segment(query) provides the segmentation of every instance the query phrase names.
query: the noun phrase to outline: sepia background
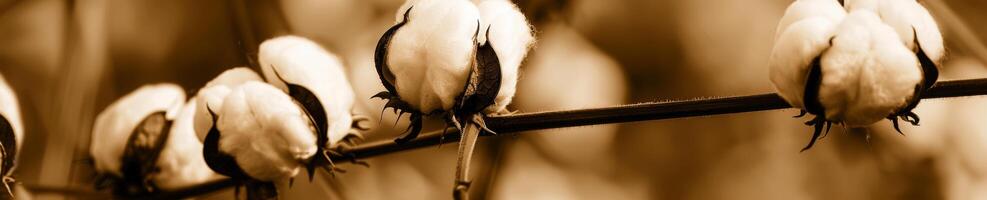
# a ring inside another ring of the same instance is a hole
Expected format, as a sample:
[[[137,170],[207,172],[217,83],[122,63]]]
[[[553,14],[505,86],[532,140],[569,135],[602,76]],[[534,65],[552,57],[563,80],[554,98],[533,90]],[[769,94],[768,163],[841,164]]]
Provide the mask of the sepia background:
[[[987,97],[924,100],[916,111],[922,118],[921,127],[904,126],[899,136],[885,120],[865,129],[836,128],[811,150],[799,152],[811,136],[811,129],[792,117],[799,112],[794,109],[539,131],[528,135],[482,138],[473,165],[473,197],[491,199],[987,199]],[[18,94],[27,133],[15,177],[27,188],[59,187],[91,190],[94,171],[86,161],[94,116],[116,99],[144,84],[167,82],[179,83],[190,95],[223,70],[248,64],[240,46],[254,46],[264,39],[289,33],[313,39],[343,59],[357,95],[357,112],[371,116],[378,126],[368,140],[391,140],[407,126],[390,113],[378,117],[384,101],[368,99],[383,89],[372,66],[373,49],[381,34],[394,23],[394,14],[403,0],[285,0],[278,2],[227,0],[204,1],[56,0],[0,0],[0,71]],[[599,107],[630,103],[772,93],[767,63],[776,24],[790,0],[735,1],[731,0],[676,1],[642,0],[516,0],[536,29],[536,46],[522,66],[518,94],[511,108],[523,112]],[[284,190],[284,199],[451,199],[456,152],[454,143],[367,159],[371,167],[344,164],[347,173],[304,181]],[[987,77],[987,0],[929,0],[924,1],[943,29],[949,56],[939,80]],[[62,195],[36,190],[34,199],[64,199]],[[232,190],[203,196],[207,199],[233,199]],[[429,130],[441,128],[440,120],[427,124]],[[85,199],[90,196],[80,193],[67,199]]]

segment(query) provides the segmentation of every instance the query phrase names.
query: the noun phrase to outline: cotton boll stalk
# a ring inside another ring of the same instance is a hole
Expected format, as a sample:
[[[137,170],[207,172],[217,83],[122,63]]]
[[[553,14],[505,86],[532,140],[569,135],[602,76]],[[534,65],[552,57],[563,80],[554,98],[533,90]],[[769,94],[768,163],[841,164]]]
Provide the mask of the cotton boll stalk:
[[[214,126],[210,115],[206,108],[206,106],[217,109],[222,107],[222,102],[226,95],[228,95],[232,88],[248,81],[264,81],[257,73],[250,69],[245,67],[237,67],[224,71],[215,78],[211,80],[201,89],[197,92],[195,100],[196,106],[194,121],[194,129],[196,134],[200,141],[204,140],[205,136],[210,128]]]
[[[2,152],[0,152],[0,156],[2,156],[2,162],[0,162],[0,175],[2,179],[5,192],[10,198],[14,198],[13,189],[10,184],[15,181],[11,176],[16,166],[16,163],[23,141],[24,134],[19,105],[16,95],[7,83],[3,76],[0,74],[0,147],[2,147]]]
[[[93,127],[90,153],[94,160],[96,172],[103,175],[115,185],[115,191],[119,194],[130,194],[152,192],[155,188],[149,184],[150,179],[155,170],[160,152],[164,147],[162,140],[167,141],[172,122],[178,114],[185,101],[184,91],[178,86],[174,84],[155,84],[143,86],[113,103],[97,116]]]
[[[525,17],[512,2],[502,0],[484,0],[477,5],[481,15],[481,30],[488,30],[489,34],[481,34],[477,35],[479,43],[490,43],[499,58],[502,76],[502,80],[499,91],[494,104],[485,109],[483,113],[492,114],[504,114],[510,112],[505,108],[511,101],[515,94],[518,77],[518,70],[534,41],[531,27]]]
[[[200,140],[197,139],[194,127],[194,118],[198,109],[196,102],[196,98],[191,98],[183,107],[181,111],[176,118],[164,148],[161,153],[158,162],[159,172],[154,175],[152,179],[157,187],[167,190],[191,186],[204,183],[219,178],[206,164],[201,153],[203,146]]]
[[[251,178],[261,181],[274,181],[281,180],[295,176],[303,165],[308,160],[316,153],[316,137],[309,119],[298,105],[293,102],[291,98],[279,89],[267,84],[259,82],[247,82],[233,89],[231,93],[226,97],[219,113],[217,128],[221,134],[219,141],[219,150],[234,157],[238,166]]]
[[[346,137],[353,137],[362,138],[359,132],[352,131],[354,123],[352,112],[355,98],[354,92],[348,81],[342,64],[338,58],[324,49],[318,44],[308,39],[296,36],[284,36],[267,40],[260,45],[259,56],[262,71],[268,83],[284,91],[303,104],[319,104],[317,105],[303,105],[316,121],[320,134],[328,134],[328,145],[333,146]],[[288,85],[294,85],[303,88],[314,95],[300,94],[292,94],[300,92],[292,90]],[[299,99],[307,97],[312,99]],[[314,108],[318,105],[322,108]]]

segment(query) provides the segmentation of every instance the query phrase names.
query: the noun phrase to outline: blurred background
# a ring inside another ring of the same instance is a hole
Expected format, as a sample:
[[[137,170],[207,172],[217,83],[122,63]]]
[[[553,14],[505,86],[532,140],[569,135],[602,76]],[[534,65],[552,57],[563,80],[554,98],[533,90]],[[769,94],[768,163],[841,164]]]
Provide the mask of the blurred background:
[[[529,134],[481,139],[473,165],[473,197],[489,199],[987,199],[987,125],[987,97],[924,100],[915,111],[922,117],[922,127],[903,126],[904,136],[897,134],[885,120],[865,129],[836,128],[810,151],[799,152],[811,136],[811,128],[803,125],[796,109],[550,130]],[[396,10],[404,0],[326,0],[258,1],[0,0],[0,71],[18,94],[27,133],[15,177],[26,187],[58,187],[92,189],[94,172],[87,162],[92,119],[111,102],[144,84],[167,82],[179,83],[190,95],[225,69],[249,64],[250,50],[266,38],[290,33],[313,39],[343,59],[357,94],[358,111],[382,123],[367,140],[390,140],[404,129],[406,122],[393,127],[395,115],[378,116],[384,101],[368,99],[382,88],[373,67],[373,50],[380,35],[394,23]],[[597,107],[642,102],[756,94],[772,92],[767,63],[775,27],[790,0],[735,1],[731,0],[678,1],[634,0],[515,0],[536,29],[537,44],[523,65],[517,97],[511,109],[528,112]],[[349,172],[333,177],[323,176],[310,183],[301,179],[282,192],[285,199],[451,199],[456,152],[454,143],[367,159],[371,167],[347,164],[340,165]],[[943,29],[949,56],[939,80],[987,77],[987,13],[987,0],[930,0],[924,1]],[[34,199],[87,199],[83,194],[64,196],[36,190]],[[233,199],[232,190],[202,196],[206,199]],[[441,128],[441,121],[429,122],[426,131]]]

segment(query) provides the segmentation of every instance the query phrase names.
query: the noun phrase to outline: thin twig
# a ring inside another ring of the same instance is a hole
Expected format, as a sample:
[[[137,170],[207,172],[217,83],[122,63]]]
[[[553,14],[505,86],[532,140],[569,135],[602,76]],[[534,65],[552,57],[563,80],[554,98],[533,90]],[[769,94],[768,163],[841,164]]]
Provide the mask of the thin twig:
[[[762,111],[788,108],[792,107],[776,94],[771,94],[678,101],[644,103],[601,108],[517,114],[507,116],[487,117],[486,122],[489,128],[496,132],[496,136],[515,134],[523,131],[569,127],[667,119]],[[458,141],[461,135],[455,131],[450,131],[443,135],[441,130],[420,135],[417,139],[399,145],[389,140],[372,142],[353,148],[341,154],[350,156],[335,156],[331,158],[338,163],[347,162],[357,159],[364,159],[376,156]],[[987,78],[939,82],[923,95],[923,99],[987,95]],[[157,196],[147,197],[152,199],[171,198],[185,198],[212,192],[232,186],[233,182],[229,180],[221,180],[215,182],[196,187],[168,192],[163,192]],[[495,136],[490,133],[482,136]]]

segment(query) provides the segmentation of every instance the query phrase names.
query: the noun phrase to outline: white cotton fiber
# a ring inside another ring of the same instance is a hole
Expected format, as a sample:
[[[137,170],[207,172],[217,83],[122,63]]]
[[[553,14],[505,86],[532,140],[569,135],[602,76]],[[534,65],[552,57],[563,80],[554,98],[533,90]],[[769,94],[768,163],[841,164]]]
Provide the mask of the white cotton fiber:
[[[191,186],[204,183],[216,179],[220,177],[209,168],[204,160],[202,150],[204,145],[197,139],[193,125],[193,120],[197,110],[195,97],[186,103],[174,121],[165,145],[158,159],[159,172],[153,175],[152,179],[158,188],[168,190]]]
[[[335,144],[349,133],[352,122],[352,110],[355,99],[355,94],[347,79],[342,63],[336,56],[329,52],[313,41],[302,37],[294,36],[283,36],[267,40],[260,45],[259,58],[262,71],[268,83],[287,93],[288,91],[285,81],[305,87],[316,95],[324,108],[328,126],[328,135],[330,144]],[[279,79],[274,72],[276,70],[284,80]]]
[[[836,24],[843,20],[846,14],[846,12],[836,0],[799,0],[792,3],[786,10],[776,29],[775,36],[775,40],[778,40],[778,38],[791,24],[810,18],[822,18],[822,20]]]
[[[122,156],[128,139],[136,126],[148,116],[154,112],[166,111],[166,119],[173,121],[186,100],[184,90],[175,84],[164,83],[143,86],[128,95],[124,96],[109,106],[96,117],[92,131],[90,147],[90,153],[95,161],[96,171],[122,176],[120,169]]]
[[[197,93],[195,102],[198,109],[195,110],[194,124],[195,132],[200,141],[204,140],[206,134],[213,125],[211,116],[206,108],[211,108],[213,111],[218,113],[220,108],[222,108],[222,102],[226,95],[230,92],[231,88],[248,81],[263,81],[259,75],[251,69],[244,67],[237,67],[224,71],[215,78],[210,81],[201,89]]]
[[[474,4],[466,0],[413,0],[405,3],[395,14],[396,23],[403,21],[403,15],[411,6],[410,21],[395,33],[390,43],[387,62],[396,79],[394,84],[401,99],[425,114],[437,110],[450,110],[454,104],[457,97],[462,94],[469,70],[470,64],[474,61],[475,34],[478,29],[480,18],[479,12]]]
[[[500,61],[502,76],[501,86],[494,105],[487,107],[484,112],[490,114],[501,114],[508,113],[506,107],[511,101],[515,94],[518,76],[519,67],[526,56],[534,41],[531,27],[525,17],[512,2],[502,0],[487,0],[479,2],[478,6],[482,20],[481,30],[478,36],[480,44],[489,43],[494,48]],[[489,29],[489,39],[485,33]]]
[[[880,2],[879,14],[883,22],[894,28],[903,43],[910,49],[917,52],[915,41],[915,35],[918,35],[918,40],[926,54],[933,62],[940,62],[945,54],[942,35],[936,22],[928,11],[916,1],[912,0],[886,0]]]
[[[262,181],[274,181],[295,176],[299,171],[303,162],[315,155],[316,151],[316,138],[308,118],[301,109],[285,92],[265,83],[252,81],[243,84],[233,89],[231,93],[225,98],[217,126],[221,134],[219,145],[220,150],[235,157],[237,163],[250,177]]]
[[[905,106],[914,93],[915,87],[921,80],[922,76],[918,61],[914,54],[901,43],[894,29],[883,23],[876,13],[863,9],[852,11],[838,28],[831,48],[823,54],[822,67],[822,83],[820,89],[820,101],[825,109],[827,120],[843,122],[850,127],[865,126],[883,119]]]
[[[807,75],[812,61],[823,53],[829,46],[829,41],[833,36],[835,30],[845,16],[845,12],[835,0],[799,0],[789,6],[785,15],[779,25],[774,46],[771,53],[769,66],[770,74],[770,79],[781,97],[782,97],[795,108],[804,108],[803,99]]]

